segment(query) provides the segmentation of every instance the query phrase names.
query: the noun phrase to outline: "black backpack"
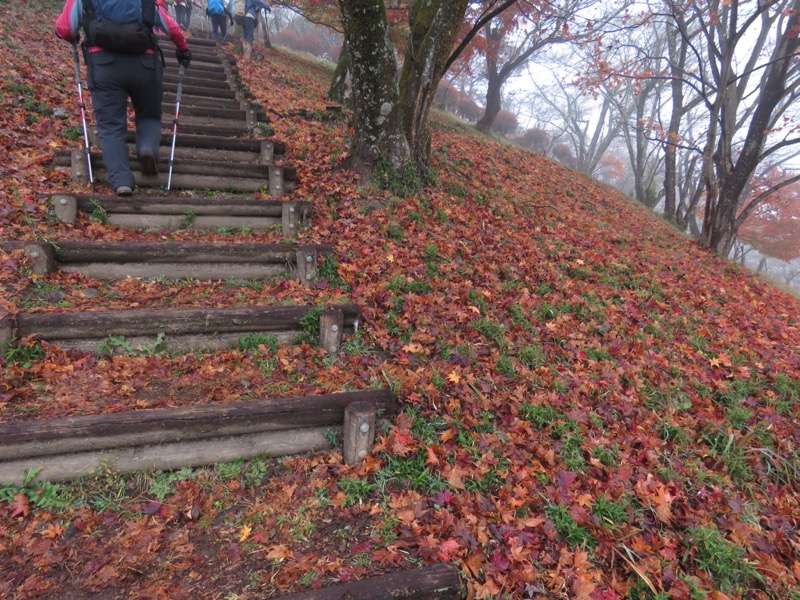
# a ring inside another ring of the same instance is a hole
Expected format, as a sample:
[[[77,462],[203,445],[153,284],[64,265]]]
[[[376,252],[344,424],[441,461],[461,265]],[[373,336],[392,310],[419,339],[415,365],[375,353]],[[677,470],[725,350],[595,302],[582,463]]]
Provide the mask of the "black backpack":
[[[83,26],[86,37],[86,43],[90,46],[97,46],[109,51],[130,54],[141,54],[157,48],[157,42],[153,30],[156,13],[155,0],[83,0],[84,13],[83,18]]]

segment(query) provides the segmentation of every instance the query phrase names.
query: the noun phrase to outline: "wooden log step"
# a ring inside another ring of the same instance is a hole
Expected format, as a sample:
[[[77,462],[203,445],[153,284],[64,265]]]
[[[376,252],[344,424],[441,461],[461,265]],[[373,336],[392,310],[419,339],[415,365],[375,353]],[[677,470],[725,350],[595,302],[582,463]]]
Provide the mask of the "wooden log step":
[[[181,92],[190,95],[199,95],[213,98],[230,99],[236,99],[240,93],[230,88],[216,88],[210,89],[204,86],[188,84],[185,81]],[[177,90],[177,83],[173,82],[164,82],[163,91],[175,94]]]
[[[208,82],[212,82],[216,83],[221,82],[225,84],[229,87],[235,76],[221,64],[215,66],[211,63],[199,64],[196,69],[193,61],[191,68],[185,70],[183,80],[184,84],[202,85]],[[177,82],[179,78],[179,65],[176,63],[173,65],[168,64],[164,72],[164,82]]]
[[[193,58],[189,69],[196,74],[213,73],[226,73],[231,72],[231,68],[227,67],[214,58],[202,55],[193,51]],[[167,68],[171,70],[174,69],[178,72],[180,65],[174,60],[167,60]]]
[[[396,401],[389,390],[368,390],[291,398],[268,398],[236,403],[203,405],[172,409],[149,409],[108,414],[8,423],[0,423],[0,482],[20,485],[29,469],[41,469],[35,478],[39,480],[62,481],[93,472],[101,467],[119,471],[146,470],[168,470],[216,463],[261,455],[278,456],[331,448],[326,432],[340,432],[347,407],[354,402],[369,402],[384,417],[396,414]]]
[[[224,348],[236,343],[243,335],[275,335],[281,343],[291,343],[305,333],[301,322],[318,309],[310,306],[258,306],[241,308],[221,308],[142,310],[107,312],[45,313],[19,313],[10,321],[11,336],[17,338],[32,336],[65,348],[74,348],[91,352],[107,347],[111,338],[125,339],[125,344],[132,349],[153,347],[157,344],[165,350],[176,351]],[[341,311],[343,328],[347,332],[353,332],[360,321],[360,309],[356,304],[334,305],[331,310]]]
[[[228,163],[249,164],[258,164],[265,165],[271,163],[274,159],[274,155],[265,148],[263,152],[253,152],[222,150],[216,150],[212,148],[200,148],[183,145],[183,140],[179,138],[175,148],[174,157],[175,162],[187,160],[198,161],[220,161]],[[164,144],[163,139],[159,151],[162,164],[168,165],[169,156],[171,152],[170,144]],[[136,152],[136,144],[129,144],[129,150],[132,155]]]
[[[238,99],[229,99],[211,98],[204,96],[196,95],[182,94],[181,102],[181,106],[211,107],[232,110],[242,110],[246,103]],[[176,94],[172,92],[165,92],[163,95],[163,103],[168,103],[174,106],[176,99]],[[170,115],[172,111],[168,111],[164,114]]]
[[[203,123],[208,119],[222,119],[227,122],[234,121],[246,121],[247,117],[247,110],[240,108],[229,109],[213,106],[203,106],[181,103],[180,119],[182,120],[187,117],[192,117],[203,118]],[[175,109],[175,105],[171,103],[165,102],[162,105],[163,114],[170,117],[174,116]]]
[[[202,123],[211,122],[218,122],[215,120],[222,120],[221,124],[226,124],[232,121],[243,121],[248,123],[256,121],[265,122],[267,118],[266,113],[262,110],[254,108],[242,109],[241,108],[229,109],[213,106],[208,106],[185,104],[182,102],[180,107],[179,122],[184,120],[187,117],[193,117],[196,119],[202,119]],[[173,116],[175,112],[175,104],[164,102],[162,105],[163,114]]]
[[[84,312],[18,313],[15,318],[18,337],[35,336],[39,339],[57,341],[75,338],[105,338],[111,335],[124,336],[221,332],[239,333],[257,330],[264,331],[278,331],[299,326],[302,319],[317,308],[306,306],[251,306],[239,308],[205,308]],[[360,318],[360,308],[353,304],[334,305],[331,310],[341,310],[344,316],[344,327],[351,330]]]
[[[201,280],[247,280],[294,276],[304,270],[297,267],[311,257],[316,267],[316,257],[331,254],[331,245],[260,244],[144,243],[128,242],[114,243],[92,242],[62,242],[55,242],[53,250],[54,267],[66,273],[80,273],[88,277],[101,280],[114,280],[128,277],[141,278],[165,277],[171,279],[191,278]]]
[[[449,564],[439,564],[416,569],[400,571],[386,575],[359,580],[307,592],[281,596],[279,600],[456,600],[462,598],[459,574],[456,568]]]
[[[135,262],[169,263],[177,260],[188,263],[203,263],[222,264],[258,262],[283,264],[292,259],[298,250],[309,251],[313,249],[322,254],[328,254],[333,249],[331,245],[265,244],[248,244],[244,243],[218,244],[187,242],[166,243],[162,242],[88,242],[58,241],[53,243],[44,242],[52,245],[56,261],[62,265],[77,263],[106,262],[120,263]],[[16,245],[25,242],[11,242]],[[4,247],[6,243],[0,243],[0,247]]]
[[[171,184],[174,189],[199,189],[222,190],[251,193],[262,192],[278,197],[294,190],[296,186],[297,171],[294,167],[257,164],[241,164],[185,159],[174,162]],[[66,166],[68,159],[75,181],[88,182],[88,170],[86,166],[86,155],[81,151],[73,151],[67,159],[64,151],[57,151],[55,163],[59,166]],[[138,161],[132,158],[130,163],[136,185],[148,187],[166,187],[168,175],[166,165],[162,165],[160,174],[156,176],[143,176]],[[97,181],[109,181],[100,153],[91,153],[93,175]]]
[[[179,130],[176,147],[216,150],[224,152],[235,152],[245,154],[262,154],[264,143],[271,143],[273,156],[280,158],[286,154],[286,143],[276,139],[222,137],[187,133],[179,126]],[[161,138],[161,144],[170,147],[172,140],[172,132],[163,132]],[[136,134],[133,130],[128,132],[128,142],[132,144],[136,142]],[[99,147],[93,138],[92,143]]]
[[[268,169],[281,169],[284,181],[297,181],[297,169],[289,166],[274,166],[259,164],[242,164],[230,163],[222,161],[194,160],[187,159],[175,162],[173,166],[173,174],[192,174],[232,178],[239,177],[262,178],[266,179],[269,175]],[[60,150],[56,152],[56,165],[61,166],[73,166],[73,155],[77,156],[76,151]],[[98,169],[104,168],[102,154],[98,152],[91,152],[92,167]],[[141,171],[141,167],[136,158],[132,156],[130,161],[131,171]],[[85,153],[78,151],[81,159],[85,163]],[[163,171],[169,166],[161,162],[160,169]]]
[[[33,269],[38,275],[59,270],[66,273],[80,273],[87,277],[102,280],[116,280],[128,277],[139,278],[165,277],[171,279],[191,278],[201,280],[245,280],[292,276],[307,284],[315,277],[318,257],[331,254],[331,245],[166,243],[136,242],[0,241],[0,249],[7,251],[22,248],[35,260]]]
[[[196,35],[194,35],[188,40],[190,45],[193,49],[196,47],[205,49],[209,51],[217,52],[217,45],[216,41],[208,38],[199,37]],[[167,38],[163,39],[168,42]]]
[[[178,127],[179,131],[178,135],[181,136],[185,134],[192,135],[216,137],[220,139],[225,138],[266,138],[271,133],[268,131],[262,131],[263,127],[249,126],[244,123],[232,124],[228,123],[222,124],[212,124],[201,122],[186,122],[181,119]],[[171,128],[170,117],[163,121],[164,133],[172,134]],[[263,123],[269,123],[268,120]]]
[[[227,79],[217,80],[206,78],[201,75],[195,76],[189,75],[188,69],[183,79],[183,87],[199,88],[205,90],[228,90],[232,89],[230,82]],[[171,84],[177,85],[179,78],[178,74],[165,73],[163,81],[165,86]]]
[[[253,230],[263,230],[279,228],[283,236],[292,237],[306,226],[311,217],[312,205],[308,202],[253,200],[240,198],[180,198],[155,196],[120,198],[115,196],[89,195],[56,195],[42,196],[51,206],[56,218],[66,223],[74,223],[77,211],[96,215],[113,225],[129,228],[208,230],[223,227],[235,228],[248,227]]]

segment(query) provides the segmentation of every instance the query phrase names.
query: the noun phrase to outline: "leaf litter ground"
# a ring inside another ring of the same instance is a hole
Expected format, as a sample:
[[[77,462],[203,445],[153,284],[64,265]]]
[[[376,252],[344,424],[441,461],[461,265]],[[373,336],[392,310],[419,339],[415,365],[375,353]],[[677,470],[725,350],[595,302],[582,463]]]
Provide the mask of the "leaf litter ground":
[[[20,253],[0,254],[1,309],[6,313],[357,301],[365,311],[365,326],[335,361],[308,344],[277,348],[267,341],[207,354],[163,355],[156,346],[131,355],[95,356],[30,342],[2,365],[0,420],[12,421],[391,386],[398,394],[404,411],[382,427],[373,455],[360,468],[345,467],[338,452],[276,460],[255,460],[171,473],[103,474],[68,484],[0,488],[0,594],[11,597],[264,598],[434,562],[454,562],[464,575],[470,598],[555,598],[798,598],[798,405],[800,393],[799,302],[731,263],[714,258],[625,197],[543,158],[475,135],[447,121],[435,124],[433,151],[438,182],[411,198],[357,186],[351,174],[336,167],[347,152],[347,123],[325,118],[324,81],[318,66],[278,51],[263,52],[240,66],[248,87],[269,111],[276,137],[288,141],[287,163],[297,166],[302,181],[291,197],[314,202],[314,219],[300,241],[333,243],[336,268],[313,289],[294,284],[139,280],[104,283],[74,275],[29,276]],[[72,227],[49,223],[38,193],[87,190],[50,165],[56,148],[75,148],[74,128],[79,126],[69,48],[52,37],[55,3],[3,6],[0,225],[4,239],[275,242],[274,233],[229,232],[157,234],[120,230],[85,215]],[[72,111],[66,123],[50,116],[57,106]]]

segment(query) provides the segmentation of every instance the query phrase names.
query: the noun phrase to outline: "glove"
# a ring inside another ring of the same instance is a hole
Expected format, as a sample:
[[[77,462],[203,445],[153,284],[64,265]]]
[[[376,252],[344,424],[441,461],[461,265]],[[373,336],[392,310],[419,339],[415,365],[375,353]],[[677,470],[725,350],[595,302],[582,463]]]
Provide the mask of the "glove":
[[[187,49],[187,50],[183,51],[176,48],[176,57],[179,64],[185,67],[189,67],[191,60],[192,56],[191,51]]]
[[[230,14],[229,17],[229,22],[230,26],[233,26],[234,24],[234,19]]]

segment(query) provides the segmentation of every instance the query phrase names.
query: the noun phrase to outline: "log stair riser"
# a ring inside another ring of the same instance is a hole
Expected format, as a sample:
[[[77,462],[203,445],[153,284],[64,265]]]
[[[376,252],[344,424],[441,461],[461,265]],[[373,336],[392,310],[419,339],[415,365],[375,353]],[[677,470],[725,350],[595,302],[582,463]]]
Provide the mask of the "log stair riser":
[[[396,401],[388,390],[363,391],[281,399],[258,399],[245,402],[195,406],[172,409],[149,409],[119,413],[0,424],[0,482],[20,485],[30,469],[42,469],[36,474],[38,479],[61,481],[106,469],[117,471],[152,470],[168,470],[203,465],[261,455],[278,456],[331,448],[331,432],[339,435],[354,428],[344,426],[349,407],[367,405],[380,417],[390,417],[396,413]]]
[[[306,227],[311,216],[311,204],[307,202],[262,201],[245,199],[231,199],[138,197],[126,198],[86,195],[56,195],[48,197],[53,218],[68,224],[76,223],[78,212],[98,216],[113,225],[128,228],[164,230],[198,230],[217,229],[221,227],[236,228],[247,227],[253,230],[265,230],[280,229],[284,237],[292,237]]]
[[[319,309],[311,306],[271,306],[219,309],[135,310],[110,312],[46,313],[20,313],[0,318],[0,344],[12,343],[14,339],[32,338],[54,344],[66,349],[72,348],[90,352],[104,351],[120,353],[129,349],[141,352],[156,348],[169,351],[209,350],[229,348],[245,337],[255,335],[274,336],[282,343],[292,343],[307,333],[303,323]],[[335,305],[322,313],[319,319],[319,343],[328,352],[334,354],[339,350],[344,334],[353,334],[357,329],[361,319],[359,307],[353,305]]]
[[[128,278],[152,278],[214,280],[249,280],[281,277],[298,279],[301,283],[309,284],[314,281],[318,259],[331,253],[331,245],[261,244],[134,243],[70,242],[14,242],[0,242],[0,248],[6,251],[22,248],[34,261],[32,271],[41,275],[59,271],[66,273],[79,273],[87,277],[102,280],[116,280]]]

